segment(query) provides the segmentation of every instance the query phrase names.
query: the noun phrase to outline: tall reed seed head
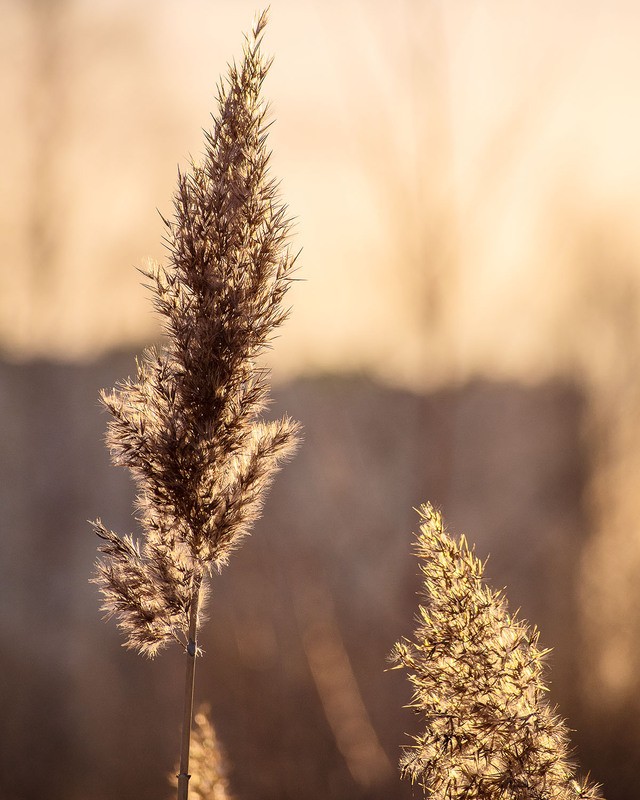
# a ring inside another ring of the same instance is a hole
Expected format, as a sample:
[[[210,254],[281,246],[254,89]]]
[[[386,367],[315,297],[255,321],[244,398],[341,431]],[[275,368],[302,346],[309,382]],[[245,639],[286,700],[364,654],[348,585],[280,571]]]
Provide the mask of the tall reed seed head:
[[[218,91],[218,110],[210,130],[205,132],[203,159],[178,176],[173,218],[165,221],[167,262],[144,271],[165,329],[166,342],[162,349],[148,349],[137,365],[137,375],[101,396],[111,416],[106,439],[115,465],[127,466],[136,481],[138,517],[144,534],[142,545],[107,529],[98,519],[93,526],[103,541],[97,574],[107,614],[116,617],[127,638],[126,644],[150,656],[171,639],[186,642],[190,604],[203,572],[224,564],[259,513],[264,494],[281,460],[291,454],[299,427],[287,417],[271,423],[257,419],[269,400],[268,373],[255,363],[288,313],[281,303],[290,284],[295,260],[288,247],[290,224],[268,166],[266,106],[260,95],[270,64],[261,53],[262,34],[267,20],[265,11],[245,41],[241,65],[232,64]]]
[[[546,689],[543,673],[543,659],[547,652],[538,647],[538,633],[509,613],[505,597],[484,584],[484,566],[470,550],[464,536],[456,541],[445,531],[441,515],[429,504],[418,509],[422,522],[415,546],[424,580],[423,593],[424,605],[420,605],[414,640],[397,643],[391,657],[397,666],[407,668],[414,692],[412,706],[424,722],[424,731],[404,750],[401,766],[402,775],[423,786],[426,796],[438,800],[594,800],[602,798],[597,786],[578,782],[568,756],[568,738],[565,723],[555,715],[545,699]]]
[[[189,800],[232,800],[227,771],[226,757],[209,717],[209,709],[207,705],[202,705],[195,714],[190,753],[190,766],[191,778],[189,784]],[[171,775],[171,784],[177,787],[177,780]]]

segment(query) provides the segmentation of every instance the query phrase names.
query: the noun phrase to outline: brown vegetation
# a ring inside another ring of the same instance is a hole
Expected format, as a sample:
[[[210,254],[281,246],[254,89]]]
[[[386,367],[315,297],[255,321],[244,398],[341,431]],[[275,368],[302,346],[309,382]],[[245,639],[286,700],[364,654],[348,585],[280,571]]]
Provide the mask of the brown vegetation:
[[[392,657],[396,664],[407,669],[414,691],[412,706],[420,717],[425,730],[406,748],[401,764],[403,774],[420,783],[429,797],[441,800],[597,800],[601,797],[597,787],[578,782],[568,758],[568,733],[564,722],[555,715],[545,698],[547,687],[543,679],[543,659],[547,652],[538,646],[539,633],[508,612],[505,596],[490,589],[483,580],[484,566],[469,548],[464,536],[456,541],[445,531],[440,513],[430,505],[420,507],[421,526],[416,545],[424,586],[414,639],[397,643]]]
[[[273,180],[268,175],[266,107],[260,92],[269,67],[259,50],[267,13],[261,14],[245,46],[241,66],[231,65],[227,81],[219,87],[219,112],[206,136],[203,164],[192,163],[190,174],[179,176],[174,219],[167,222],[168,266],[157,265],[145,273],[151,282],[155,307],[163,318],[167,340],[163,350],[148,349],[139,363],[136,378],[101,396],[111,415],[107,440],[115,465],[129,467],[138,487],[137,509],[145,540],[141,548],[130,535],[122,537],[97,521],[93,527],[103,542],[97,572],[107,614],[116,617],[129,646],[151,657],[172,639],[183,645],[188,656],[178,797],[187,798],[189,750],[199,618],[208,575],[223,565],[257,516],[266,489],[279,463],[292,451],[298,426],[286,417],[271,423],[256,419],[268,401],[267,372],[255,363],[288,313],[280,305],[291,280],[294,261],[287,248],[289,226]]]

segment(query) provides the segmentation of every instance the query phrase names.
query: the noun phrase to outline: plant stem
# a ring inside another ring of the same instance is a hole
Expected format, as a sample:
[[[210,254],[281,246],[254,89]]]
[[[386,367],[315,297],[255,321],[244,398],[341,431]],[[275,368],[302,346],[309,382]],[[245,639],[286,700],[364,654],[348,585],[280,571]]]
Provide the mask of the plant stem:
[[[190,740],[192,723],[195,674],[195,663],[197,655],[197,621],[202,577],[201,573],[197,573],[194,577],[192,598],[190,609],[188,643],[186,650],[187,660],[185,679],[185,686],[180,761],[180,770],[178,776],[178,783],[177,800],[188,800],[188,789],[190,776],[188,772],[189,766]]]

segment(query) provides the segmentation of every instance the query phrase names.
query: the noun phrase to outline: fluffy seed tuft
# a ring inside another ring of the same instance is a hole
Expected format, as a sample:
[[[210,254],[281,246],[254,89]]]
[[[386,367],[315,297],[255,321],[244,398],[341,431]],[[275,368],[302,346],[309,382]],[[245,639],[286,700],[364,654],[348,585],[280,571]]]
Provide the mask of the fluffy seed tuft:
[[[407,669],[414,689],[412,707],[424,722],[424,730],[404,752],[401,762],[402,775],[421,785],[427,797],[442,800],[602,800],[598,787],[577,781],[568,756],[568,730],[545,700],[547,688],[543,679],[543,659],[547,652],[539,647],[537,631],[509,613],[505,596],[492,590],[484,583],[484,568],[463,537],[456,540],[445,531],[441,515],[428,503],[419,509],[421,524],[415,547],[423,577],[423,599],[413,640],[397,643],[391,657],[396,666]]]
[[[168,257],[165,265],[153,265],[145,272],[167,335],[164,348],[147,350],[137,364],[137,376],[102,394],[102,402],[111,415],[107,439],[114,464],[129,468],[138,486],[137,509],[145,540],[141,546],[95,522],[94,529],[103,542],[95,580],[101,588],[106,615],[116,617],[129,646],[151,656],[172,639],[186,643],[191,603],[197,601],[202,575],[224,563],[259,514],[264,495],[280,463],[292,453],[299,427],[287,417],[270,423],[258,419],[268,401],[268,373],[255,363],[288,313],[281,303],[291,282],[295,259],[288,247],[290,225],[275,182],[269,175],[266,108],[260,94],[270,63],[261,56],[261,41],[267,13],[263,13],[246,39],[241,65],[232,64],[218,94],[218,111],[205,138],[204,158],[178,177],[173,219],[165,220]]]

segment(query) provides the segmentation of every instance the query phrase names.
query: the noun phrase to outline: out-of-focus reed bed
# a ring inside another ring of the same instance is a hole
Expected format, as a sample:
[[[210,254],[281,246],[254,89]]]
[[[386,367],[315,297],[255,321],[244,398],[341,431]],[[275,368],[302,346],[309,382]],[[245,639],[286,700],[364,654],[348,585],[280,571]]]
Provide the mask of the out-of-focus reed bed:
[[[415,3],[391,10],[384,2],[313,6],[276,0],[270,93],[279,124],[272,141],[287,197],[299,215],[308,283],[291,291],[297,313],[274,353],[275,375],[283,381],[309,375],[356,371],[384,384],[390,394],[457,392],[462,408],[489,415],[501,405],[467,400],[473,379],[524,392],[567,391],[577,427],[559,446],[573,449],[579,496],[548,493],[538,524],[520,520],[518,530],[537,531],[560,563],[569,506],[582,525],[573,547],[575,579],[557,568],[575,604],[572,633],[580,644],[575,701],[602,734],[589,740],[579,720],[582,763],[595,765],[592,747],[622,785],[632,786],[633,761],[640,739],[637,677],[640,673],[639,514],[640,430],[637,364],[640,353],[640,242],[635,210],[640,206],[640,115],[635,112],[640,66],[635,38],[639,12],[633,2],[504,4],[494,0],[471,10],[465,2]],[[112,348],[138,348],[159,335],[133,265],[149,254],[158,257],[162,223],[149,209],[162,206],[174,183],[176,154],[199,153],[198,129],[209,110],[212,77],[223,71],[228,43],[255,9],[250,3],[154,3],[118,4],[3,0],[0,32],[5,123],[0,130],[4,180],[0,216],[3,243],[0,342],[5,358],[4,406],[6,548],[26,560],[35,540],[44,541],[54,519],[77,513],[82,474],[61,493],[41,469],[46,455],[56,464],[58,435],[65,430],[66,453],[77,452],[93,422],[82,416],[96,389],[119,376],[109,369]],[[460,453],[469,460],[468,416],[457,412],[449,422],[444,470],[475,499]],[[569,418],[543,404],[555,437]],[[484,513],[500,518],[499,495],[488,488]],[[40,392],[45,385],[58,408],[42,408]],[[105,358],[81,378],[78,369],[101,354]],[[41,499],[21,504],[18,485]],[[56,434],[43,425],[49,414],[60,423]],[[422,488],[408,502],[439,496]],[[53,591],[52,577],[29,583]],[[500,458],[510,455],[509,442],[499,440]],[[58,369],[34,358],[68,362]],[[333,460],[332,476],[347,467]]]

